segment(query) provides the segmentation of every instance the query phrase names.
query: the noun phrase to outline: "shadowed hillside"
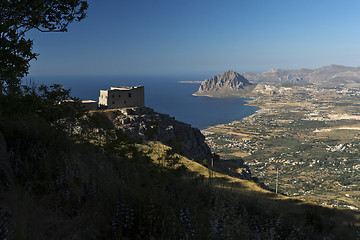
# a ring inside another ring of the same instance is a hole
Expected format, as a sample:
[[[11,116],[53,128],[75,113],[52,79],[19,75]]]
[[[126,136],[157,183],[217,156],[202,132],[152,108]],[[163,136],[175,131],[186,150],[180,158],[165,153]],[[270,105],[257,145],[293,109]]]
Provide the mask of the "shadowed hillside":
[[[121,130],[117,130],[111,127],[105,117],[87,117],[73,118],[70,109],[61,105],[45,104],[50,103],[48,98],[38,101],[37,96],[19,98],[18,105],[11,101],[1,101],[0,130],[1,189],[0,200],[1,238],[16,239],[320,239],[327,236],[333,239],[355,239],[359,217],[357,212],[330,209],[294,200],[263,190],[254,183],[214,172],[202,165],[176,154],[171,148],[157,142],[149,142],[129,137]],[[59,118],[50,118],[47,112],[59,112]],[[80,132],[76,130],[79,124],[88,126]]]

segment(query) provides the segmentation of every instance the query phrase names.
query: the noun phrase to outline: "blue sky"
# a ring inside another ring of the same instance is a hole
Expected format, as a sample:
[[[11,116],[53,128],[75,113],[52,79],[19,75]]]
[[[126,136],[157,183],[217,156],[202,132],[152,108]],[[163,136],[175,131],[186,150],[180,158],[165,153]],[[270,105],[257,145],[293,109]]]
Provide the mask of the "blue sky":
[[[325,0],[185,0],[91,0],[87,18],[81,22],[72,24],[67,33],[43,33],[32,31],[27,35],[34,40],[34,51],[40,54],[37,61],[31,61],[30,75],[91,75],[95,76],[116,75],[181,75],[202,74],[209,75],[216,74],[232,69],[241,73],[245,71],[261,72],[273,68],[291,69],[304,67],[313,68],[331,64],[354,66],[360,66],[360,0],[343,0],[339,1]]]

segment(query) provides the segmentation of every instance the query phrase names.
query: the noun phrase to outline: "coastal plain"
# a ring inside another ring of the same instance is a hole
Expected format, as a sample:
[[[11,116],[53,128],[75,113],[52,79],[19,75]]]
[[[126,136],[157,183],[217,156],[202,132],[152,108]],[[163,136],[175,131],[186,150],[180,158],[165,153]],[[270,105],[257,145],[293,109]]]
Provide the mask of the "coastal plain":
[[[218,163],[224,168],[228,167],[229,171],[234,168],[234,162],[245,162],[249,167],[252,173],[252,177],[266,188],[288,196],[303,200],[308,200],[332,207],[356,210],[360,209],[360,115],[360,88],[356,86],[344,86],[328,87],[313,85],[293,86],[286,91],[279,93],[258,95],[247,104],[261,108],[258,112],[242,120],[211,127],[202,131],[206,138],[207,143],[215,153],[219,154],[222,160]]]

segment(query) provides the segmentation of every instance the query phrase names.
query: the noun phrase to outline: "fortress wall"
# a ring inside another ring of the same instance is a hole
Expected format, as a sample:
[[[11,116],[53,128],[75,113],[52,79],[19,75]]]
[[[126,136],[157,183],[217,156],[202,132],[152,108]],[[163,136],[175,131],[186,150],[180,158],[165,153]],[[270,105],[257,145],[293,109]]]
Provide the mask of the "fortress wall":
[[[99,106],[100,105],[108,106],[108,90],[100,90],[99,102]]]
[[[87,100],[85,100],[81,102],[84,109],[87,110],[96,110],[98,107],[98,103],[95,101]]]
[[[144,87],[142,86],[137,86],[139,87],[127,88],[111,88],[111,90],[107,90],[107,103],[103,105],[109,106],[107,107],[109,108],[113,108],[134,107],[140,107],[144,106]],[[99,101],[101,99],[100,95]],[[101,95],[101,91],[100,94]]]
[[[144,88],[143,86],[139,86],[137,87],[136,87],[131,90],[133,95],[133,102],[134,106],[143,107],[145,102],[144,97]]]

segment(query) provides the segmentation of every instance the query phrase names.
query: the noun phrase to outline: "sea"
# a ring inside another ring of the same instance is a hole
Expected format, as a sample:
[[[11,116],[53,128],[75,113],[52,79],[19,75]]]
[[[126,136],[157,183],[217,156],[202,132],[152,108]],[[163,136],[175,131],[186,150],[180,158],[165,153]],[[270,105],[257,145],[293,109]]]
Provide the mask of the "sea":
[[[180,83],[180,81],[200,81],[205,79],[200,76],[137,76],[108,76],[104,77],[100,76],[30,76],[25,83],[34,82],[32,83],[50,85],[55,83],[63,85],[64,88],[71,89],[71,96],[85,100],[89,99],[98,101],[99,94],[99,90],[105,90],[111,87],[143,85],[145,90],[145,105],[153,109],[157,112],[167,114],[179,121],[182,121],[202,130],[215,125],[229,123],[236,120],[240,120],[255,113],[259,109],[258,107],[245,105],[249,99],[243,98],[214,98],[193,96],[192,94],[198,90],[200,83]]]

